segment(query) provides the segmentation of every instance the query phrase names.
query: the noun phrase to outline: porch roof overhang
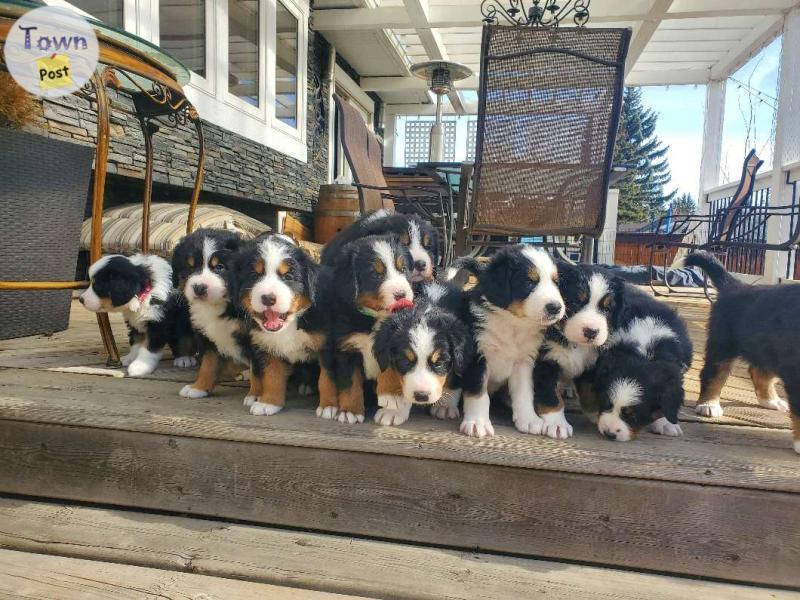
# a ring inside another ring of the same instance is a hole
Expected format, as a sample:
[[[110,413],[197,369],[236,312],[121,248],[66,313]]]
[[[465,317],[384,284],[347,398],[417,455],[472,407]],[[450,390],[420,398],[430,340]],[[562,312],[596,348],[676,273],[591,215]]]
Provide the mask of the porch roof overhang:
[[[463,93],[478,87],[482,16],[480,0],[317,0],[312,27],[331,41],[340,53],[362,76],[360,84],[364,91],[377,92],[394,114],[423,114],[430,112],[431,96],[425,88],[425,82],[411,76],[408,67],[417,62],[446,58],[464,64],[475,70],[475,75],[456,84],[458,92],[450,95],[450,109],[461,114],[476,112],[472,95]],[[762,48],[780,34],[785,16],[800,0],[595,0],[591,2],[589,27],[630,27],[633,33],[626,69],[626,84],[634,86],[696,84],[725,79]]]

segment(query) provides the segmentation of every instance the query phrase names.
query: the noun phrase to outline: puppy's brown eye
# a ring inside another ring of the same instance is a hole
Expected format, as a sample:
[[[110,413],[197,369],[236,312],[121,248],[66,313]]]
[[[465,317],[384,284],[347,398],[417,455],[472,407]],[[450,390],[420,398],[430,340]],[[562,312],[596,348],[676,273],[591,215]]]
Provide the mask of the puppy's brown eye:
[[[397,269],[401,271],[405,269],[406,267],[405,259],[401,256],[398,256],[395,261],[396,267]]]
[[[533,268],[531,268],[528,273],[528,276],[530,280],[531,281],[535,284],[539,282],[540,280],[540,275],[537,269]]]
[[[399,238],[401,243],[404,245],[410,245],[410,236],[407,232],[402,234],[401,234]]]
[[[406,348],[404,351],[404,355],[406,359],[410,362],[414,362],[416,360],[416,356],[414,352],[411,348]]]
[[[288,262],[284,261],[278,266],[278,267],[277,271],[280,276],[284,276],[285,275],[291,271],[291,267]]]
[[[187,263],[189,267],[194,267],[195,265],[195,260],[194,256],[189,256],[187,260]]]
[[[216,256],[212,256],[209,263],[210,267],[213,268],[217,267],[218,264],[219,266],[219,258]]]
[[[384,264],[381,260],[375,260],[373,266],[374,269],[376,273],[381,274],[385,273],[386,268]]]
[[[607,309],[610,307],[612,300],[612,295],[608,294],[602,298],[599,304],[602,309]]]

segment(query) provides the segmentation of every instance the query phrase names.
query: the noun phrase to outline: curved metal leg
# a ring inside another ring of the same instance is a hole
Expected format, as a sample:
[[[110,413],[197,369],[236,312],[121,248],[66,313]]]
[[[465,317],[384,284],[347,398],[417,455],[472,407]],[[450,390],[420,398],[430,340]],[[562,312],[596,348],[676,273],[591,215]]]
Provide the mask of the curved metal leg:
[[[195,108],[190,105],[188,109],[188,117],[194,124],[198,137],[198,149],[199,149],[197,170],[195,180],[187,221],[187,235],[193,231],[195,214],[198,202],[204,176],[204,162],[205,158],[204,151],[204,138],[201,119]]]
[[[141,251],[146,254],[150,252],[149,237],[150,211],[151,206],[152,194],[153,162],[153,136],[159,129],[157,125],[140,115],[139,119],[145,143],[145,156],[146,162],[145,171],[143,201],[141,244]]]
[[[92,210],[90,256],[90,264],[101,258],[102,250],[102,223],[104,204],[104,198],[109,142],[109,104],[105,86],[107,81],[116,79],[113,70],[106,67],[101,73],[95,74],[92,78],[97,107],[97,141],[92,196]],[[118,350],[114,338],[109,318],[107,313],[98,313],[97,318],[102,340],[107,354],[107,366],[117,366],[121,364]]]

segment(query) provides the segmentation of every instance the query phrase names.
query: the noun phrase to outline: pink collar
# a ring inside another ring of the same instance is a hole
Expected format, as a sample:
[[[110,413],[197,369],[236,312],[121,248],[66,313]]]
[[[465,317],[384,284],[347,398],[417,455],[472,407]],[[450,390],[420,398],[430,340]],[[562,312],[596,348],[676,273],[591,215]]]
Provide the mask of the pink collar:
[[[148,282],[141,293],[137,295],[138,300],[142,303],[148,298],[152,291],[152,286]]]

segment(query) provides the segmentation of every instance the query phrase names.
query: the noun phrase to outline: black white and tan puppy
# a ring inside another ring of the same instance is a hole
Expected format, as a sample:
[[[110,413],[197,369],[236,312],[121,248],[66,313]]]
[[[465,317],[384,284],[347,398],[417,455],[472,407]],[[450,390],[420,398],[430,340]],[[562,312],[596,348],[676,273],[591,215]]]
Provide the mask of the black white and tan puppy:
[[[534,370],[534,391],[536,412],[541,416],[553,414],[545,425],[544,434],[557,439],[564,439],[572,436],[572,428],[564,417],[564,404],[559,392],[564,395],[574,390],[574,380],[594,367],[601,349],[608,339],[614,323],[619,320],[623,304],[616,301],[623,283],[618,278],[609,278],[601,271],[587,266],[559,263],[559,289],[565,305],[565,318],[547,330]]]
[[[250,365],[245,350],[247,339],[244,319],[236,304],[235,291],[235,258],[242,241],[237,233],[218,229],[199,229],[182,239],[175,249],[172,258],[173,277],[176,288],[182,293],[188,306],[192,325],[198,337],[201,355],[201,362],[196,381],[183,387],[180,391],[181,397],[202,398],[210,394],[215,387],[223,360],[232,361],[243,366]]]
[[[180,301],[172,286],[172,273],[169,263],[160,257],[152,255],[137,254],[130,257],[119,255],[106,255],[89,267],[90,286],[78,298],[85,308],[93,312],[121,312],[129,329],[130,349],[129,354],[121,359],[129,376],[142,376],[153,372],[161,359],[164,346],[169,345],[173,353],[175,366],[183,368],[195,365],[193,337],[186,309]]]
[[[399,311],[384,320],[377,330],[373,350],[381,372],[377,380],[378,409],[374,420],[381,425],[399,425],[406,421],[414,404],[431,406],[431,413],[439,419],[458,418],[462,374],[474,355],[474,344],[467,326],[458,316],[465,293],[454,286],[434,282],[426,285],[415,298],[414,308]]]
[[[552,258],[545,251],[528,246],[516,245],[499,250],[480,273],[477,286],[471,292],[469,318],[477,348],[476,357],[465,370],[463,378],[464,414],[460,429],[463,434],[479,437],[493,436],[494,432],[489,413],[491,394],[507,382],[511,401],[514,423],[518,431],[540,435],[552,422],[566,427],[563,415],[555,412],[539,416],[534,410],[533,367],[544,339],[545,330],[563,317],[565,308],[558,288],[558,269]]]
[[[410,307],[414,298],[410,282],[412,260],[408,247],[400,243],[396,235],[363,237],[343,246],[333,259],[333,264],[322,269],[319,282],[319,305],[326,322],[326,342],[320,354],[320,405],[317,412],[320,417],[331,419],[336,418],[343,423],[364,422],[364,380],[377,380],[380,369],[373,353],[374,335],[381,322],[394,311]]]
[[[628,284],[616,285],[613,300],[617,313],[606,347],[599,355],[595,369],[584,374],[578,381],[578,388],[584,410],[597,416],[598,429],[606,438],[618,441],[628,441],[647,426],[654,433],[671,436],[682,435],[678,421],[678,412],[684,400],[683,373],[691,366],[692,348],[686,325],[674,309]]]
[[[800,351],[800,317],[797,312],[800,305],[800,287],[792,284],[750,286],[736,280],[714,256],[706,252],[697,252],[686,258],[686,265],[702,268],[712,281],[719,297],[712,307],[709,322],[704,366],[700,373],[701,389],[696,411],[699,415],[717,417],[723,414],[719,397],[736,357],[747,361],[759,404],[766,408],[791,413],[795,451],[800,453]],[[777,377],[782,380],[788,397],[788,403],[779,397],[775,385]]]
[[[314,303],[318,266],[303,249],[283,235],[267,235],[245,245],[237,261],[237,271],[239,303],[249,323],[249,352],[251,368],[251,398],[250,413],[256,415],[273,415],[284,407],[288,379],[294,364],[316,362],[324,337],[322,319]]]
[[[434,280],[435,270],[439,260],[439,247],[437,231],[426,221],[415,215],[392,213],[385,210],[380,210],[365,216],[346,229],[337,234],[324,248],[321,257],[321,264],[326,265],[333,264],[335,258],[345,245],[357,239],[373,235],[384,235],[395,234],[403,245],[408,247],[412,260],[410,268],[412,282]]]

